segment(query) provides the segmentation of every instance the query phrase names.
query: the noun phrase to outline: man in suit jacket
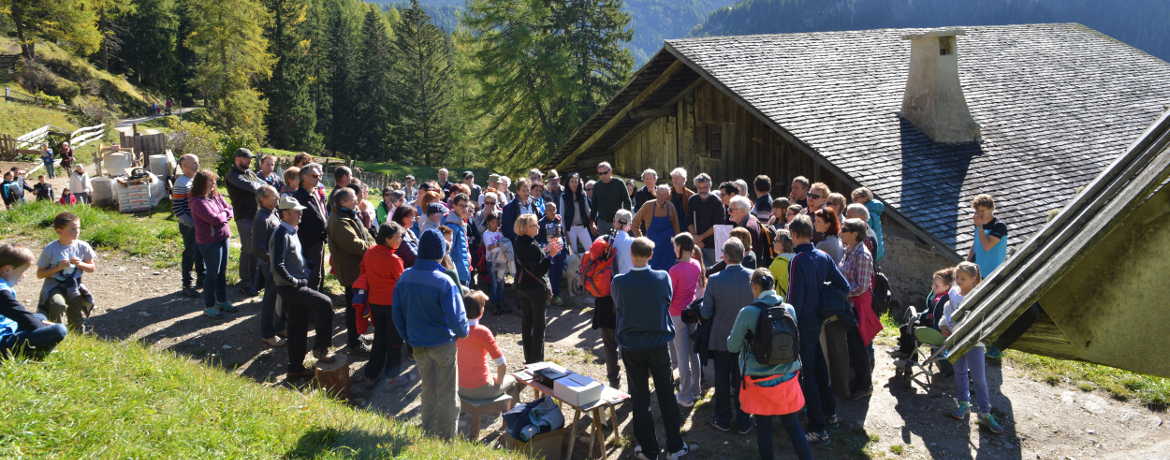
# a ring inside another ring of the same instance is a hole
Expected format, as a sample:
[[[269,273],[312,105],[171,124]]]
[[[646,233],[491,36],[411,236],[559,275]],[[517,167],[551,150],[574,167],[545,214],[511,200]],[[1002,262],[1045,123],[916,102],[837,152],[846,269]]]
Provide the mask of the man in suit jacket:
[[[300,188],[292,195],[305,209],[297,232],[309,274],[308,279],[308,288],[318,291],[322,289],[323,269],[324,245],[327,238],[327,214],[324,204],[317,193],[316,189],[323,171],[322,167],[316,163],[309,163],[300,170]]]
[[[727,340],[740,309],[754,301],[750,287],[751,271],[741,265],[745,250],[743,243],[737,238],[733,237],[724,242],[723,253],[726,268],[710,278],[701,309],[701,316],[707,321],[712,321],[708,345],[708,349],[712,351],[715,369],[715,415],[711,425],[718,430],[726,432],[733,428],[743,435],[751,430],[750,418],[742,410],[732,407],[732,390],[738,387],[738,354],[727,350]]]

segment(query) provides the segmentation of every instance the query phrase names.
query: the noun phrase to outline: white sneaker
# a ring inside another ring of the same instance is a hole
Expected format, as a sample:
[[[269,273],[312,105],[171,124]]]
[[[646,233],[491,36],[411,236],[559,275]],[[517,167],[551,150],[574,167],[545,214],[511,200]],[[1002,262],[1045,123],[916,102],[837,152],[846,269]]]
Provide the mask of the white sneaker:
[[[666,457],[670,460],[677,460],[682,458],[689,454],[692,449],[698,449],[698,443],[684,443],[683,449],[677,452],[671,453]]]
[[[275,336],[270,338],[261,338],[262,342],[268,346],[273,348],[282,347],[286,345],[287,341],[279,336]]]

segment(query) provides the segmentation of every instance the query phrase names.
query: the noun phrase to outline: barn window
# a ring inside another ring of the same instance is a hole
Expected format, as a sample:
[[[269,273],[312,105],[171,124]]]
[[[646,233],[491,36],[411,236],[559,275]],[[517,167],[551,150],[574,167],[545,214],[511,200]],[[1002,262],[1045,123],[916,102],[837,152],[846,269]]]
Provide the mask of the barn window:
[[[715,124],[711,124],[706,126],[707,136],[707,157],[719,159],[722,158],[722,131],[721,126]]]
[[[955,36],[943,36],[939,37],[940,55],[950,55],[954,53],[955,40]]]

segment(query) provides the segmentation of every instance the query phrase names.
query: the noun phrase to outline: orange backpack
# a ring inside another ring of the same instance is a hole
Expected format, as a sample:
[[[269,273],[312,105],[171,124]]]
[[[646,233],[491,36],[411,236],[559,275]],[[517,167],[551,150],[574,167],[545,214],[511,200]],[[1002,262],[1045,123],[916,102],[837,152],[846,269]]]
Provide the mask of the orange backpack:
[[[610,237],[606,235],[596,239],[581,261],[579,272],[582,277],[585,290],[593,297],[606,297],[611,295],[611,287],[614,270],[614,256]]]

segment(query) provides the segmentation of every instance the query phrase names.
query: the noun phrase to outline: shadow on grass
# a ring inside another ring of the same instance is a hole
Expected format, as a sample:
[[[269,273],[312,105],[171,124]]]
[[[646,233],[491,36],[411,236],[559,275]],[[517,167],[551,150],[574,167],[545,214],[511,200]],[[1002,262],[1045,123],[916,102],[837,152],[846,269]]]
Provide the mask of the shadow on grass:
[[[292,449],[284,454],[283,458],[294,459],[321,458],[346,458],[359,459],[396,458],[411,441],[404,433],[391,433],[387,436],[360,430],[341,430],[334,428],[314,428],[303,435]]]

